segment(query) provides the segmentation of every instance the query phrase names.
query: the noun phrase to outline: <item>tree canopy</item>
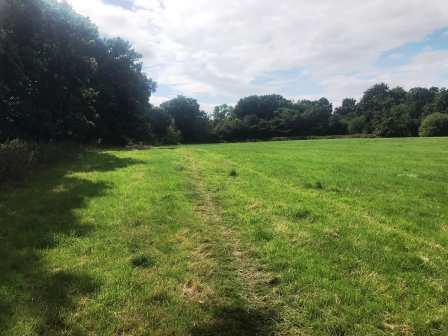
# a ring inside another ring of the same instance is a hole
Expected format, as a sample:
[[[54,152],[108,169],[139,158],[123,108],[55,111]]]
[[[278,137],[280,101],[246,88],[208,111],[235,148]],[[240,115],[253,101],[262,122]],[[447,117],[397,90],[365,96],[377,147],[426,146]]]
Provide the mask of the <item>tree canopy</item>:
[[[128,42],[121,39],[104,39],[99,36],[96,26],[87,19],[75,13],[68,4],[42,0],[3,0],[2,17],[0,24],[0,101],[1,114],[0,138],[22,137],[43,141],[60,141],[64,140],[89,141],[101,139],[108,142],[120,144],[132,140],[146,140],[150,131],[145,115],[149,105],[148,101],[151,93],[155,88],[155,83],[143,73],[139,55]]]

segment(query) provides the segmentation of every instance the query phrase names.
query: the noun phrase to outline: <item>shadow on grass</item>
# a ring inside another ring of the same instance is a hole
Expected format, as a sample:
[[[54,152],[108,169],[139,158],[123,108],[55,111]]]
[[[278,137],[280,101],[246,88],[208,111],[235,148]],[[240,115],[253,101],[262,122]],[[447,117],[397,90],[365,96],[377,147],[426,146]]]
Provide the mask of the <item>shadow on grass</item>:
[[[100,284],[88,274],[83,272],[50,268],[43,257],[46,251],[55,248],[68,237],[74,239],[88,235],[93,229],[92,225],[80,222],[74,211],[85,207],[89,199],[103,195],[111,186],[104,182],[96,182],[68,175],[77,172],[112,171],[143,162],[135,160],[118,158],[110,154],[92,151],[81,154],[81,158],[76,162],[62,164],[40,174],[36,174],[32,181],[20,186],[2,189],[0,195],[0,334],[9,330],[25,320],[29,322],[34,320],[38,334],[62,334],[67,328],[65,317],[67,311],[74,308],[74,300],[93,293],[99,288]]]
[[[277,315],[275,311],[256,309],[246,309],[230,307],[224,307],[217,310],[213,320],[205,325],[195,327],[191,332],[192,336],[224,335],[235,336],[251,336],[253,335],[262,336],[274,335],[274,323],[277,318]]]

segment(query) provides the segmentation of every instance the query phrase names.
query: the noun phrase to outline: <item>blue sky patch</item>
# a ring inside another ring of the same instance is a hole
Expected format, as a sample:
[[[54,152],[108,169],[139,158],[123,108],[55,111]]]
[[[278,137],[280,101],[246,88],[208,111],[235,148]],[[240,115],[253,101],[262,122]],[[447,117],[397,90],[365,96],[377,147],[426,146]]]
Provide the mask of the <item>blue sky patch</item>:
[[[282,92],[285,96],[292,97],[299,97],[303,95],[318,95],[322,90],[321,85],[316,81],[312,79],[309,72],[305,69],[282,69],[261,74],[254,79],[251,84],[264,87],[273,87],[275,92]]]
[[[387,51],[380,56],[377,62],[377,66],[382,67],[394,67],[404,65],[408,63],[417,55],[427,50],[432,50],[436,51],[441,50],[448,50],[448,27],[437,30],[427,36],[423,40],[416,42],[408,43],[402,46]]]
[[[102,0],[102,2],[108,5],[112,5],[117,6],[123,8],[127,10],[134,11],[136,8],[133,0]]]

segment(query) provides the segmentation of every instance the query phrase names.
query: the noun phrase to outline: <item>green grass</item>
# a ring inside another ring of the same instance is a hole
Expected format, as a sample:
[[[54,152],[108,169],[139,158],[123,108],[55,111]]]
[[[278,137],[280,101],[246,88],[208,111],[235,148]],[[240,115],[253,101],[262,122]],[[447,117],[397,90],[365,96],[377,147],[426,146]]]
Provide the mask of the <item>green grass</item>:
[[[323,140],[186,146],[135,151],[92,151],[84,153],[76,162],[63,164],[35,175],[19,187],[2,187],[0,197],[0,335],[370,335],[448,335],[448,139],[383,139]]]

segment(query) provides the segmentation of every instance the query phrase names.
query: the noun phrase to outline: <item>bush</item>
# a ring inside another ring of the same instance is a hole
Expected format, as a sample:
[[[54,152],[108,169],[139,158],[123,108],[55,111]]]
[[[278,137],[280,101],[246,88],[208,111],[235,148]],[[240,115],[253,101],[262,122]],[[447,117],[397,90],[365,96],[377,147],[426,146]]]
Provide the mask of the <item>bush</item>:
[[[36,153],[36,149],[34,145],[24,142],[17,140],[12,141],[4,144],[0,144],[0,182],[3,182],[7,180],[15,180],[24,175],[31,165],[35,160]]]
[[[419,133],[421,137],[442,136],[448,136],[448,114],[440,113],[434,113],[427,116],[422,122]]]
[[[0,144],[0,183],[8,181],[16,181],[22,179],[27,175],[38,167],[57,162],[68,158],[78,151],[78,147],[71,145],[40,144],[18,140],[13,140]]]

